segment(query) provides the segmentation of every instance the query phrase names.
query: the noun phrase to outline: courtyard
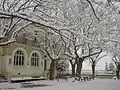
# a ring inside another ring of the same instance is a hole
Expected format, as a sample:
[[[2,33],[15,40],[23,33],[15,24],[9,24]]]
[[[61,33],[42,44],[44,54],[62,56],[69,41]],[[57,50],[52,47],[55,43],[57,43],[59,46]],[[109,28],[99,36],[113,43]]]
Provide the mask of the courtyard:
[[[69,79],[67,83],[66,81],[61,79],[59,82],[57,80],[51,81],[47,80],[39,81],[33,81],[28,83],[32,83],[37,86],[33,87],[22,87],[20,83],[1,83],[0,86],[0,90],[119,90],[120,87],[119,82],[120,84],[120,80],[106,79],[97,79],[85,82],[77,82],[79,81],[72,82],[72,79]]]

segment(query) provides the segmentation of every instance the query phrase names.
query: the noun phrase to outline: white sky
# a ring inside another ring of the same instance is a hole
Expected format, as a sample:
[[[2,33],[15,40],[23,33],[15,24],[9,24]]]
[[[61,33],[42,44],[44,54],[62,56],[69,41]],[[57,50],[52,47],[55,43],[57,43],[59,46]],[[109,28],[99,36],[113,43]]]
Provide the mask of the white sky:
[[[110,65],[108,64],[112,61],[111,60],[110,56],[107,56],[103,58],[97,63],[96,68],[96,70],[105,70],[105,64],[107,61],[108,65]],[[91,67],[89,61],[85,61],[83,65],[83,70],[91,70]]]
[[[105,65],[107,61],[108,64],[108,66],[111,61],[112,63],[111,55],[109,53],[107,56],[102,58],[97,64],[96,66],[96,70],[105,70]],[[91,67],[90,62],[89,64],[89,59],[87,62],[87,60],[83,62],[83,65],[82,70],[92,70]],[[71,67],[70,65],[70,69],[71,71]]]

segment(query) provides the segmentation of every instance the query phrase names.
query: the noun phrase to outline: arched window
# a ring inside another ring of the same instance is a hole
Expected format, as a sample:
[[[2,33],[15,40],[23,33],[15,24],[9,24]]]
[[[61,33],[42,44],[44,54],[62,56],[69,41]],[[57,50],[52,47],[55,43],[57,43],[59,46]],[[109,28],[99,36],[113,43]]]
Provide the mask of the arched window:
[[[14,55],[14,65],[24,65],[24,54],[21,50],[17,50]]]
[[[31,57],[31,66],[39,66],[39,57],[37,53],[33,53]]]

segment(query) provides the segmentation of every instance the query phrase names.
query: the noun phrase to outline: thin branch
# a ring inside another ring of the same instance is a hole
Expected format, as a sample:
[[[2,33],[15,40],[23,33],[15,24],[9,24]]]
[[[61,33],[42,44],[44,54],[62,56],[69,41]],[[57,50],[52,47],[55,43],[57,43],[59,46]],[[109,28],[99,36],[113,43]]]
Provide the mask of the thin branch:
[[[1,19],[9,19],[13,17],[10,16],[0,16]]]
[[[15,42],[16,41],[15,38],[12,38],[10,39],[6,42],[0,43],[0,46],[3,46],[8,45]]]
[[[2,4],[3,12],[5,9],[5,1],[7,0],[3,0]]]
[[[102,51],[100,50],[99,52],[95,52],[95,53],[84,56],[82,57],[85,58],[98,54]]]
[[[21,5],[16,12],[17,12],[30,1],[28,0],[22,4]]]
[[[70,55],[65,53],[64,55],[65,55],[73,59],[74,59],[76,58]]]
[[[46,48],[45,50],[47,54],[51,60],[54,60]]]
[[[61,34],[60,30],[59,33],[60,37],[63,42],[62,44],[64,47],[64,54],[66,51],[67,45]]]
[[[18,33],[23,29],[29,25],[33,23],[29,22],[27,23],[13,32],[12,35],[13,38],[15,38]]]
[[[86,0],[90,5],[96,18],[98,19],[99,22],[100,20],[96,14],[95,10],[92,4],[89,0]]]
[[[104,55],[97,59],[96,63],[101,59],[106,56],[108,56],[106,55],[108,54]]]
[[[14,22],[14,23],[9,29],[4,32],[4,35],[8,34],[15,26],[21,19],[18,19],[18,20]]]

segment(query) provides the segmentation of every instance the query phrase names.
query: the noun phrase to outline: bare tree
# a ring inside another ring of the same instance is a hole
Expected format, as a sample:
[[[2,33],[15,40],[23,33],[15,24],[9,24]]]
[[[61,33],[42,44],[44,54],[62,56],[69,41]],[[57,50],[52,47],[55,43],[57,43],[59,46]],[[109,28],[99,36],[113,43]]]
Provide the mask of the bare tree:
[[[28,22],[28,24],[26,26],[29,24],[29,22],[35,23],[41,26],[46,26],[44,27],[50,28],[57,31],[58,30],[69,30],[74,27],[78,27],[80,22],[80,20],[85,14],[82,13],[86,13],[86,16],[89,13],[93,13],[93,17],[94,15],[96,19],[99,20],[95,7],[92,6],[94,6],[93,3],[96,4],[92,1],[88,0],[77,0],[74,2],[70,0],[70,1],[65,0],[61,1],[61,0],[56,1],[54,0],[50,1],[42,0],[25,0],[27,1],[21,0],[1,0],[0,10],[0,14],[2,19],[10,19],[10,22],[19,21],[20,22],[21,20],[21,24],[20,25],[22,28],[25,27],[25,24],[24,23]],[[5,34],[4,30],[3,30],[0,37],[2,38],[6,36],[3,34]],[[15,29],[15,33],[21,30],[22,29],[18,30]],[[77,21],[79,17],[82,17],[79,20],[79,22]],[[8,27],[10,28],[9,30],[10,32],[12,28]],[[5,41],[4,43],[0,43],[3,45],[4,45]],[[77,10],[76,8],[73,8],[77,6]],[[68,14],[68,12],[67,10],[70,10]],[[12,37],[12,40],[10,40],[11,41],[13,40],[14,41]],[[8,39],[8,42],[6,43],[9,43],[9,41]],[[67,8],[71,8],[71,11],[70,9]],[[17,25],[18,22],[16,22]],[[82,10],[83,12],[80,11]],[[92,8],[92,12],[91,10]],[[67,18],[66,16],[67,14]],[[79,16],[80,14],[81,16]],[[68,18],[69,16],[69,20]],[[66,6],[68,7],[65,7]],[[75,12],[76,11],[78,12]]]
[[[107,6],[102,2],[97,2],[94,0],[50,0],[52,1],[44,0],[1,0],[0,3],[0,13],[1,23],[0,38],[0,45],[5,45],[15,41],[15,37],[22,29],[30,24],[35,24],[43,28],[44,29],[39,31],[44,33],[43,34],[43,35],[39,33],[38,34],[36,38],[39,42],[40,48],[51,60],[51,62],[50,75],[52,80],[54,71],[55,63],[58,60],[60,60],[63,53],[70,58],[70,62],[73,67],[73,72],[74,70],[75,65],[77,65],[76,73],[79,78],[81,74],[82,64],[85,59],[89,57],[100,53],[101,51],[100,49],[107,51],[110,51],[111,43],[113,43],[119,45],[119,29],[118,31],[119,24],[117,21],[116,15],[118,15],[115,10],[109,6]],[[76,60],[73,64],[72,60]],[[96,48],[101,48],[97,51]],[[114,32],[114,36],[113,34],[112,32]],[[89,50],[93,50],[92,52]],[[31,31],[33,34],[32,30]],[[116,46],[115,47],[116,50]]]
[[[117,69],[116,70],[116,77],[119,79],[120,65],[120,61],[118,57],[117,56],[113,56],[112,60],[113,60],[115,64]]]
[[[42,27],[40,27],[37,33],[36,38],[36,42],[37,40],[36,44],[43,53],[51,60],[50,67],[50,80],[53,80],[55,76],[56,66],[57,62],[61,60],[62,58],[63,60],[63,53],[64,51],[61,40],[60,39],[59,35],[58,35],[49,29],[45,27],[44,26],[41,30],[40,28]],[[49,30],[44,30],[47,29]]]
[[[56,16],[54,14],[54,18],[52,15],[58,11],[58,9],[56,8],[58,4],[58,2],[56,2],[53,0],[55,2],[51,2],[47,1],[47,2],[43,0],[44,1],[34,0],[1,0],[0,3],[0,17],[1,21],[0,25],[1,23],[0,38],[1,42],[0,45],[5,45],[15,41],[15,37],[20,30],[22,30],[22,29],[30,24],[35,23],[40,25],[41,26],[45,26],[49,28],[56,29],[56,27],[55,28],[54,24],[55,22],[57,27],[57,24],[59,27],[60,23]],[[58,21],[59,23],[56,22]],[[6,40],[7,39],[9,40]]]
[[[103,57],[107,56],[107,54],[100,55],[102,54],[100,53],[103,53],[101,48],[101,51],[97,54],[93,56],[90,56],[90,60],[89,58],[91,64],[92,70],[92,76],[95,77],[95,68],[97,64]]]

